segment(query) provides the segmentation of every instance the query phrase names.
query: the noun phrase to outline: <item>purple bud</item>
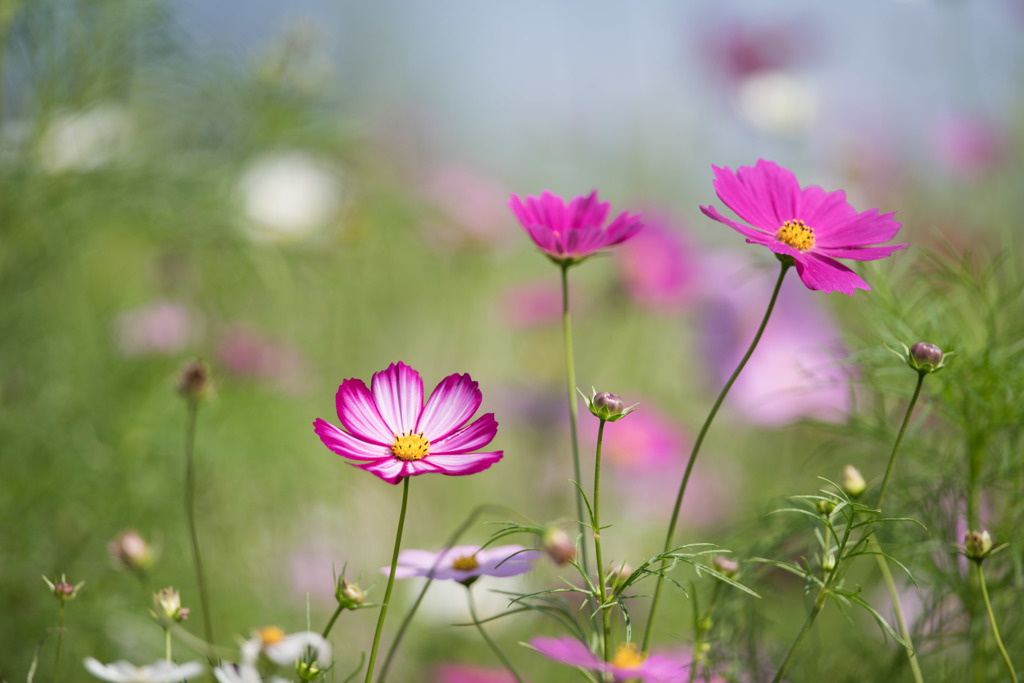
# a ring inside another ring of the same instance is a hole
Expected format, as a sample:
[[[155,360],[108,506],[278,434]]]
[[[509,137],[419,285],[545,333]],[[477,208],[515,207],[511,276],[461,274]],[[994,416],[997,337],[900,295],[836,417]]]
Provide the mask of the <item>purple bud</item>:
[[[740,566],[739,563],[724,556],[716,556],[712,562],[714,568],[727,577],[733,578],[738,574]]]
[[[181,370],[177,383],[177,390],[183,397],[190,401],[197,401],[203,398],[210,392],[212,385],[209,367],[206,363],[198,359],[192,359]]]
[[[610,392],[599,392],[594,397],[593,402],[596,407],[607,410],[609,414],[616,414],[621,413],[624,408],[624,401],[617,395]]]
[[[542,546],[545,551],[552,560],[558,565],[563,565],[575,559],[576,555],[576,548],[574,542],[565,531],[557,527],[551,527],[543,534]]]
[[[64,598],[68,598],[74,595],[75,589],[71,584],[65,581],[62,581],[55,584],[54,593],[57,597]]]
[[[939,347],[933,344],[924,342],[918,342],[911,347],[910,354],[916,369],[930,371],[938,369],[942,362],[943,358],[943,352]]]

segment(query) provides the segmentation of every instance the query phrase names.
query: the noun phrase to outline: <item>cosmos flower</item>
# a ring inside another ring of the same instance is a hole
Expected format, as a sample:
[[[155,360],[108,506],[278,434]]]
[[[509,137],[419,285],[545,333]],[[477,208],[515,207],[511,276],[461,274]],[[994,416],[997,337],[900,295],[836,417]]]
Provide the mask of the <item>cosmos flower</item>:
[[[655,655],[644,658],[633,643],[620,646],[611,662],[606,662],[589,650],[586,645],[570,636],[564,636],[560,638],[535,638],[530,641],[530,645],[539,652],[552,660],[602,673],[610,673],[615,682],[630,681],[640,681],[644,683],[672,683],[685,681],[688,677],[687,667],[681,663],[667,657]]]
[[[541,197],[527,196],[525,203],[514,193],[508,204],[537,247],[555,262],[564,265],[571,265],[581,261],[603,249],[622,243],[636,234],[642,227],[639,214],[631,215],[624,211],[609,224],[604,226],[610,207],[609,202],[599,203],[596,190],[587,196],[577,196],[567,205],[562,198],[547,191],[542,192]]]
[[[125,356],[160,355],[173,355],[182,352],[188,345],[193,336],[192,331],[193,326],[190,313],[184,306],[173,302],[158,301],[147,305],[127,311],[118,316],[115,325],[115,337],[118,348]]]
[[[243,667],[255,666],[261,654],[278,666],[292,666],[311,649],[315,654],[315,661],[321,668],[330,666],[332,656],[331,645],[319,634],[311,631],[287,634],[278,627],[268,626],[257,630],[252,638],[244,642],[241,647],[242,663]]]
[[[102,680],[118,683],[174,683],[200,675],[204,669],[203,665],[198,662],[190,662],[183,664],[176,664],[162,660],[148,666],[138,667],[126,661],[121,660],[106,665],[91,657],[84,658],[84,667],[94,676]]]
[[[706,216],[729,226],[747,237],[747,242],[761,244],[780,256],[793,258],[800,278],[809,289],[850,294],[857,288],[872,289],[858,275],[834,259],[876,260],[908,245],[870,246],[893,239],[900,227],[890,214],[880,215],[877,209],[859,213],[847,203],[844,191],[827,192],[816,186],[801,188],[794,174],[763,158],[754,167],[740,167],[735,173],[728,168],[713,167],[715,175],[714,187],[719,198],[746,223],[739,223],[723,216],[712,206],[700,207]]]
[[[650,309],[671,309],[684,303],[692,296],[697,279],[697,266],[694,251],[685,238],[681,230],[677,229],[671,221],[659,218],[646,220],[642,231],[616,252],[616,263],[627,292],[635,302]]]
[[[399,555],[395,573],[395,578],[427,577],[433,573],[433,579],[450,580],[462,582],[482,576],[509,577],[525,573],[531,569],[541,552],[527,549],[518,545],[508,545],[485,548],[475,545],[460,545],[435,553],[423,550],[403,550]],[[381,573],[388,574],[391,566],[381,568]]]
[[[488,413],[467,425],[481,404],[482,396],[477,383],[467,374],[453,374],[439,382],[424,406],[422,379],[417,371],[399,362],[373,375],[370,390],[360,379],[346,379],[336,394],[337,414],[345,431],[321,419],[315,420],[314,429],[325,445],[337,454],[354,461],[353,465],[369,471],[389,483],[396,484],[406,477],[432,472],[453,476],[467,475],[482,471],[502,458],[504,451],[472,452],[489,444],[496,434],[497,426],[493,413]]]
[[[515,677],[505,669],[493,669],[457,663],[445,663],[437,666],[434,671],[434,682],[439,683],[515,683]]]

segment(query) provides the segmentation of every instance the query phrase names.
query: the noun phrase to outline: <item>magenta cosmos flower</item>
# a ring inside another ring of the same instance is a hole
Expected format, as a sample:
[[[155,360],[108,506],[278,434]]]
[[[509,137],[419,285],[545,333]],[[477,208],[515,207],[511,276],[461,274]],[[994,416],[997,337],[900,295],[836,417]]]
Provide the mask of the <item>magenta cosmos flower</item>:
[[[530,645],[539,652],[552,660],[601,673],[610,673],[615,682],[639,680],[643,683],[672,683],[686,681],[688,677],[688,667],[664,656],[654,655],[644,658],[633,643],[620,646],[611,662],[606,662],[590,651],[586,645],[570,636],[564,636],[560,638],[535,638],[530,641]]]
[[[858,275],[834,259],[845,258],[864,261],[882,258],[908,245],[870,246],[893,239],[900,227],[891,213],[880,215],[877,209],[859,213],[847,203],[844,191],[827,192],[816,186],[801,188],[794,174],[763,158],[754,167],[741,167],[734,173],[728,168],[713,167],[715,175],[714,185],[717,196],[747,224],[725,218],[713,207],[700,206],[705,215],[729,226],[747,237],[747,242],[761,244],[781,256],[789,256],[794,260],[799,277],[809,289],[850,294],[857,288],[871,289]]]
[[[629,215],[625,211],[604,227],[610,208],[609,202],[599,203],[596,190],[587,196],[578,196],[567,205],[562,198],[544,190],[540,197],[528,196],[525,203],[516,195],[512,195],[508,205],[539,249],[555,262],[564,265],[571,265],[581,261],[603,249],[619,244],[635,235],[642,227],[639,214]]]
[[[433,472],[454,476],[472,474],[486,469],[502,458],[503,451],[473,452],[488,445],[496,434],[497,424],[491,412],[466,425],[483,401],[477,383],[467,374],[453,374],[439,382],[424,406],[422,381],[418,372],[399,361],[373,376],[369,390],[360,379],[345,379],[336,395],[337,414],[344,431],[321,419],[314,421],[315,431],[327,447],[339,455],[354,461],[353,465],[371,472],[388,483],[396,484],[406,477]]]
[[[531,570],[541,551],[530,550],[518,545],[508,545],[486,548],[475,545],[460,545],[435,553],[423,550],[403,550],[399,555],[395,573],[396,578],[428,577],[433,571],[433,578],[444,580],[449,579],[462,582],[482,576],[507,577],[516,576]],[[391,567],[380,568],[382,573],[389,574]]]

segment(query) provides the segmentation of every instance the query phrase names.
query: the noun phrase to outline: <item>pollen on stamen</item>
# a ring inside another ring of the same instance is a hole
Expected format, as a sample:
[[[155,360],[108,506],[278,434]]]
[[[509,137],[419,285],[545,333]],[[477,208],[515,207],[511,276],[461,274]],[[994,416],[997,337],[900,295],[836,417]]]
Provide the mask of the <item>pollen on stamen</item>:
[[[414,432],[412,430],[401,435],[394,434],[395,440],[391,447],[391,451],[396,458],[405,461],[420,460],[429,455],[429,441],[424,437],[423,432]]]
[[[618,648],[612,661],[613,666],[624,668],[635,668],[640,666],[643,662],[644,658],[637,647],[634,643],[628,643],[622,645]]]
[[[470,555],[466,556],[462,556],[455,559],[452,563],[452,568],[461,571],[469,571],[478,568],[479,564],[474,556]]]
[[[776,239],[802,252],[806,252],[815,246],[814,229],[805,225],[805,223],[801,220],[794,219],[785,221],[775,235]]]

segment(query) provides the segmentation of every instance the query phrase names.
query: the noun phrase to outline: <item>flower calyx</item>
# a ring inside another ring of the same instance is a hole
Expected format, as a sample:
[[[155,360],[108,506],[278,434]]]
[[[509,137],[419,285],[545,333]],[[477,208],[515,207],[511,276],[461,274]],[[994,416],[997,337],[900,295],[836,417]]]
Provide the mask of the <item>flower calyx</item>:
[[[616,394],[609,392],[598,392],[593,387],[589,397],[577,388],[577,390],[585,401],[591,413],[602,421],[613,422],[618,421],[637,409],[638,403],[631,406],[625,407],[622,398]]]
[[[53,594],[62,604],[77,597],[79,591],[85,584],[85,580],[73,585],[68,582],[64,573],[62,573],[60,579],[52,581],[44,575],[42,578],[46,583]]]

